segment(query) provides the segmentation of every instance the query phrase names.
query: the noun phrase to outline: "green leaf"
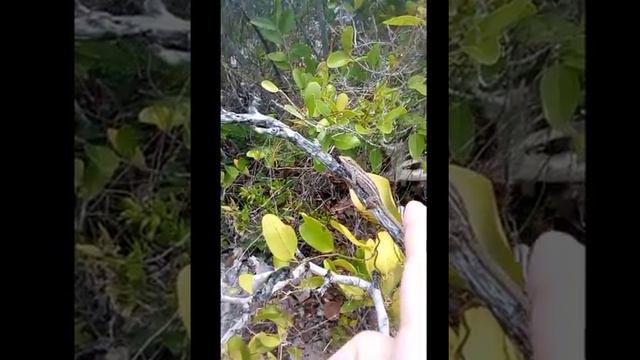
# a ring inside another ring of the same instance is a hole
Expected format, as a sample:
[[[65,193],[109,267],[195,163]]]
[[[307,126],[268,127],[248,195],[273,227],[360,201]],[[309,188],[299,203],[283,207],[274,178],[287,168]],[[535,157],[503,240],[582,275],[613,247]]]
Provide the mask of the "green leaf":
[[[76,244],[75,247],[76,250],[85,255],[98,258],[104,257],[104,254],[101,249],[96,246],[88,244]]]
[[[408,87],[417,91],[424,96],[426,96],[426,79],[424,76],[420,75],[413,75],[408,81]]]
[[[315,105],[318,113],[322,115],[327,116],[331,114],[331,111],[328,105],[322,100],[316,100]]]
[[[520,21],[514,31],[514,37],[519,41],[531,44],[542,44],[563,43],[575,37],[580,36],[582,32],[582,28],[576,24],[557,14],[541,14],[539,15],[531,16]]]
[[[501,50],[500,49],[499,39],[496,35],[491,37],[488,37],[474,41],[467,42],[463,42],[462,50],[474,60],[483,65],[494,65],[500,57]]]
[[[351,61],[350,57],[345,52],[341,51],[335,51],[328,56],[327,61],[327,66],[330,68],[338,68],[346,65],[350,63]]]
[[[296,43],[296,44],[292,46],[291,51],[290,51],[292,56],[299,58],[310,58],[311,56],[311,51],[310,47],[306,44],[302,43]]]
[[[276,93],[280,91],[278,87],[275,84],[268,80],[264,80],[261,82],[261,86],[266,90],[272,93]]]
[[[118,157],[110,148],[103,146],[91,145],[87,145],[86,149],[86,153],[88,157],[91,161],[97,168],[104,177],[109,178],[111,177],[119,165],[120,161]]]
[[[321,96],[321,87],[319,83],[314,81],[308,83],[306,88],[305,91],[305,97],[309,96],[313,96],[314,98],[319,99]]]
[[[293,259],[297,245],[297,240],[294,229],[285,224],[275,215],[271,214],[268,214],[262,217],[262,232],[269,249],[274,256],[280,260],[288,261]]]
[[[471,155],[474,147],[475,125],[471,110],[466,102],[454,104],[449,108],[449,145],[451,154],[454,160],[461,164],[465,164]]]
[[[223,181],[223,187],[226,188],[233,184],[233,183],[237,178],[239,175],[239,170],[234,166],[225,165],[225,171]]]
[[[85,169],[83,160],[77,158],[75,159],[74,160],[74,184],[75,188],[79,188],[82,187]]]
[[[540,93],[545,117],[548,123],[554,128],[561,131],[565,130],[570,126],[573,114],[578,104],[580,95],[580,88],[578,78],[576,72],[562,65],[556,63],[545,70],[540,83]]]
[[[376,43],[367,54],[366,57],[368,65],[374,70],[377,66],[379,62],[381,48],[379,43]]]
[[[228,355],[230,356],[231,360],[251,360],[250,352],[247,346],[239,335],[234,335],[227,341],[226,346],[226,350]]]
[[[324,225],[316,219],[304,213],[300,213],[305,221],[299,226],[299,232],[304,241],[316,250],[322,253],[327,253],[333,251],[334,247],[333,237],[325,225]]]
[[[270,351],[276,347],[280,344],[280,339],[275,336],[269,335],[263,332],[260,332],[251,339],[249,343],[249,349],[251,353],[256,354],[261,354]]]
[[[304,120],[305,118],[296,108],[291,105],[287,104],[283,106],[285,110],[293,115],[299,119]]]
[[[387,25],[398,26],[417,26],[426,24],[424,20],[415,16],[409,15],[403,15],[384,20],[383,24]]]
[[[306,88],[304,92],[304,97],[305,105],[309,111],[309,115],[312,117],[316,115],[316,102],[321,96],[321,86],[317,82],[313,81],[308,83]]]
[[[353,40],[354,36],[353,27],[351,26],[347,26],[344,30],[342,34],[341,39],[342,48],[346,54],[351,54],[353,47]]]
[[[338,259],[333,260],[334,267],[340,267],[348,271],[352,274],[358,274],[358,272],[356,268],[351,263],[344,259]]]
[[[336,109],[339,111],[343,111],[346,107],[349,101],[348,95],[344,93],[340,93],[342,94],[339,94],[336,100]]]
[[[272,20],[267,18],[261,17],[257,17],[252,20],[251,21],[252,24],[262,29],[274,31],[277,30],[275,25]]]
[[[499,36],[510,26],[514,24],[522,18],[535,14],[537,8],[531,2],[530,0],[513,0],[502,6],[478,22],[478,27],[481,34],[486,37]]]
[[[357,122],[354,126],[354,130],[359,134],[363,134],[364,135],[369,134],[373,131],[370,129],[366,128],[360,124],[358,123]]]
[[[259,31],[264,38],[278,45],[283,45],[284,42],[281,34],[277,30],[261,29]]]
[[[138,138],[135,129],[130,126],[124,126],[119,129],[108,129],[107,132],[108,138],[112,146],[120,155],[126,159],[131,159],[135,154],[138,143]]]
[[[389,134],[393,131],[394,123],[395,119],[407,112],[403,106],[399,106],[392,110],[383,116],[381,120],[376,123],[377,128],[384,134]]]
[[[131,164],[140,169],[147,169],[147,167],[145,159],[144,154],[139,146],[135,148],[134,155],[132,156],[130,160]]]
[[[190,338],[191,332],[190,334],[191,329],[190,326],[191,322],[190,301],[190,282],[191,278],[190,265],[186,265],[179,273],[177,279],[177,292],[178,300],[179,314],[181,318],[188,335]]]
[[[168,105],[160,104],[155,104],[144,109],[140,112],[138,117],[140,122],[155,125],[162,131],[166,132],[174,127],[185,124],[188,119],[188,110],[186,106],[182,105],[183,106],[169,107]]]
[[[353,4],[354,10],[359,10],[357,9],[361,8],[365,1],[366,0],[354,0],[354,6]]]
[[[258,310],[256,314],[253,319],[255,324],[255,322],[268,320],[274,322],[278,328],[287,329],[291,324],[291,319],[289,314],[284,310],[275,305],[270,304]]]
[[[246,156],[255,160],[260,160],[264,158],[265,157],[265,153],[263,151],[256,149],[252,149],[254,150],[249,150],[246,154]]]
[[[106,185],[111,177],[112,174],[106,175],[102,172],[96,164],[91,161],[88,166],[89,167],[85,167],[85,172],[83,178],[83,186],[81,190],[80,196],[86,199],[90,199],[99,193]]]
[[[360,140],[355,135],[348,133],[337,134],[331,137],[335,143],[336,148],[343,150],[348,150],[357,147],[361,144]]]
[[[365,306],[369,306],[372,304],[371,303],[370,299],[366,299],[358,300],[351,299],[346,301],[342,304],[340,309],[340,313],[345,314],[351,313],[352,312]]]
[[[414,133],[409,136],[408,141],[409,150],[411,157],[415,160],[424,160],[424,156],[423,153],[426,147],[425,136],[415,133]]]
[[[382,167],[383,155],[382,150],[378,148],[374,148],[369,152],[368,156],[370,165],[371,165],[372,172],[378,173],[380,172]]]
[[[274,52],[267,54],[268,59],[269,59],[275,62],[283,62],[287,61],[287,57],[285,53],[281,51],[277,51],[275,52]]]
[[[287,34],[291,31],[292,31],[295,25],[295,16],[293,10],[289,9],[286,9],[282,14],[279,20],[279,29],[282,34]]]
[[[305,89],[305,84],[303,74],[304,74],[301,70],[296,68],[297,69],[293,69],[292,74],[293,79],[297,87],[301,90]]]

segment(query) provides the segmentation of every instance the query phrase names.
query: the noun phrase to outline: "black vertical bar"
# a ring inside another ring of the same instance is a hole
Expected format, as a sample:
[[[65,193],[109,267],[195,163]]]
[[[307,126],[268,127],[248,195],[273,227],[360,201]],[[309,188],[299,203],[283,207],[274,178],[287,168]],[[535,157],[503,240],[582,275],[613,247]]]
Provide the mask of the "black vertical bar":
[[[217,169],[219,161],[219,95],[220,87],[219,58],[220,3],[215,1],[192,1],[192,57],[191,61],[192,101],[192,199],[193,203],[192,220],[192,247],[191,251],[192,267],[191,295],[192,313],[192,355],[194,359],[213,359],[219,357],[219,346],[216,341],[219,337],[219,235],[219,173]]]
[[[427,179],[427,205],[428,211],[427,220],[428,226],[427,234],[428,276],[427,291],[429,295],[427,301],[428,322],[427,327],[428,359],[447,357],[448,349],[447,325],[448,321],[448,248],[446,242],[448,238],[448,131],[448,74],[448,41],[448,3],[441,1],[428,1],[427,9]]]

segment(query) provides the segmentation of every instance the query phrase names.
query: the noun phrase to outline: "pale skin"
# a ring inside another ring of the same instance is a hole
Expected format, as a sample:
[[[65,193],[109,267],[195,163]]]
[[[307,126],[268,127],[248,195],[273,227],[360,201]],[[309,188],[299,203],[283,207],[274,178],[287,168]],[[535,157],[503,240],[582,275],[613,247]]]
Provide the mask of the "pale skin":
[[[527,287],[527,291],[532,303],[531,329],[535,360],[584,359],[585,295],[585,248],[568,235],[557,232],[550,232],[542,235],[536,242],[531,257]],[[427,316],[426,309],[427,280],[426,229],[426,207],[418,202],[412,201],[407,204],[403,221],[405,232],[406,260],[401,289],[401,325],[397,336],[393,338],[374,331],[367,331],[359,333],[330,358],[330,360],[369,360],[373,359],[390,360],[415,360],[426,359]]]

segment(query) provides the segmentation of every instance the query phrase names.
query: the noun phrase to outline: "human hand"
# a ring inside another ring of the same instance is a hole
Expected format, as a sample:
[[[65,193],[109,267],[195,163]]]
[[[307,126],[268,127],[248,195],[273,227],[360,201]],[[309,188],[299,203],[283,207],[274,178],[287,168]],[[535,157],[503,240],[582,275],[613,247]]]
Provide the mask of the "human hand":
[[[531,322],[532,340],[535,360],[584,359],[585,301],[585,248],[569,235],[557,232],[550,232],[543,235],[536,241],[531,258],[527,288],[532,304]],[[426,342],[426,225],[426,206],[414,201],[407,204],[404,220],[407,255],[401,289],[401,325],[398,335],[395,339],[373,331],[366,331],[357,335],[341,348],[330,360],[396,359],[426,359],[426,346],[417,345]]]
[[[374,331],[365,331],[358,334],[343,346],[330,360],[412,359],[413,360],[426,359],[426,346],[422,346],[426,340],[426,325],[427,321],[426,308],[427,275],[426,250],[426,207],[419,202],[411,201],[406,206],[403,219],[405,234],[406,257],[400,292],[401,324],[397,337],[393,338]]]

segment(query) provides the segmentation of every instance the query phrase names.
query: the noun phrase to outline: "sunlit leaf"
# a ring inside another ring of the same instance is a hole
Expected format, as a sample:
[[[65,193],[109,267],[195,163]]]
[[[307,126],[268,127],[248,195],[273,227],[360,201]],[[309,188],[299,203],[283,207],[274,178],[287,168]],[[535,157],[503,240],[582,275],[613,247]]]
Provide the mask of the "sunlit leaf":
[[[350,54],[353,48],[353,37],[354,33],[353,28],[352,26],[346,26],[342,34],[341,39],[342,49],[343,49],[345,53]]]
[[[344,93],[340,93],[342,94],[339,94],[336,100],[336,109],[339,111],[343,111],[346,107],[349,101],[348,95]]]
[[[293,115],[297,118],[303,120],[306,118],[294,107],[292,105],[286,104],[285,106],[284,104],[284,109],[288,112]]]
[[[261,82],[261,86],[266,90],[272,93],[277,93],[279,90],[279,88],[272,82],[268,80],[264,80]]]
[[[242,274],[238,277],[240,287],[248,293],[251,294],[253,293],[253,281],[254,275],[252,274],[246,273],[247,274]]]
[[[279,345],[281,341],[278,337],[264,333],[265,332],[260,332],[253,337],[250,341],[248,346],[251,353],[256,354],[261,354],[270,351]]]
[[[238,335],[234,335],[227,341],[226,346],[226,353],[230,356],[231,360],[251,360],[250,352],[249,349],[242,339],[242,337]]]
[[[364,243],[360,241],[351,233],[347,227],[338,222],[334,220],[330,220],[330,225],[344,236],[355,245],[359,247],[365,247],[368,246]]]
[[[502,227],[492,184],[487,178],[471,170],[450,164],[449,169],[449,179],[458,190],[464,202],[473,229],[479,241],[496,262],[513,279],[516,284],[523,285],[523,278],[521,266],[516,262]]]
[[[383,24],[387,25],[398,26],[417,26],[426,24],[424,20],[415,16],[409,15],[403,15],[384,20]]]
[[[350,133],[343,133],[341,134],[337,134],[331,137],[334,141],[337,148],[341,150],[348,150],[359,146],[361,143],[358,137]]]
[[[426,78],[422,75],[414,75],[408,80],[407,85],[408,87],[417,91],[421,94],[425,96],[426,96]]]
[[[325,225],[320,222],[316,219],[304,213],[300,213],[305,221],[299,226],[299,232],[304,241],[316,250],[322,253],[327,253],[333,251],[334,247],[333,237]]]
[[[273,255],[280,260],[288,261],[293,259],[297,245],[297,239],[293,228],[285,224],[275,215],[271,214],[268,214],[262,217],[262,231],[268,247]]]
[[[341,51],[337,51],[330,54],[327,59],[327,66],[330,68],[338,68],[346,65],[350,63],[351,61],[350,57],[345,52]]]

